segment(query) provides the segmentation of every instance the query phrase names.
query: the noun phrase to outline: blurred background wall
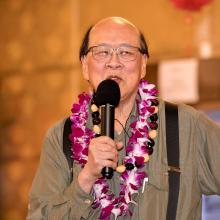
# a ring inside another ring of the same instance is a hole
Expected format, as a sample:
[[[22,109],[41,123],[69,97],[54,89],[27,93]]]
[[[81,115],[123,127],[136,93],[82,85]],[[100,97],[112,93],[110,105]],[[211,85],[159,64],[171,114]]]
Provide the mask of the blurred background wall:
[[[151,57],[149,61],[148,78],[157,84],[157,66],[161,61],[179,58],[196,58],[205,67],[201,67],[202,75],[199,86],[200,94],[204,93],[207,97],[192,104],[199,109],[220,110],[220,74],[219,70],[220,60],[220,31],[219,27],[220,21],[220,1],[214,0],[198,10],[193,11],[178,9],[170,0],[140,0],[136,1],[130,0],[113,0],[109,1],[97,0],[38,0],[34,1],[26,0],[0,0],[0,179],[1,188],[0,193],[1,203],[0,218],[4,220],[20,220],[25,219],[27,208],[28,194],[34,174],[38,164],[42,140],[47,129],[56,121],[70,114],[71,103],[77,100],[77,94],[86,89],[87,85],[82,79],[78,54],[79,46],[85,30],[99,19],[109,16],[121,16],[131,21],[139,27],[145,35],[149,45]],[[212,88],[215,83],[215,89],[209,97],[207,88]],[[214,71],[214,75],[210,78],[210,73]]]

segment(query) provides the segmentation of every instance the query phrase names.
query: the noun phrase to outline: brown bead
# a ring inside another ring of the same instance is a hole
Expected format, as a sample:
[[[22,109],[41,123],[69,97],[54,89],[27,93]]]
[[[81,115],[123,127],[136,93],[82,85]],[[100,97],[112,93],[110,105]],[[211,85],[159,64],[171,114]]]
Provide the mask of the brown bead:
[[[145,163],[148,162],[149,158],[149,155],[148,154],[144,154],[143,157],[144,157],[144,161]]]
[[[156,105],[154,108],[154,114],[157,113],[158,113],[158,107]]]
[[[154,114],[150,116],[150,119],[153,123],[153,121],[157,121],[158,119],[158,115],[156,114]]]
[[[93,124],[95,125],[99,125],[101,123],[101,119],[99,118],[93,118]]]
[[[135,165],[134,167],[134,164],[130,163],[127,163],[125,166],[127,170],[131,170],[134,169]]]
[[[158,127],[157,123],[153,122],[150,122],[149,125],[151,129],[156,130]]]
[[[94,125],[93,127],[93,131],[97,134],[100,134],[101,132],[101,130],[99,126],[98,125]]]
[[[92,104],[91,107],[91,111],[94,112],[98,111],[98,107],[94,104]]]
[[[152,139],[156,138],[157,134],[157,131],[155,130],[151,130],[149,133],[150,138],[152,138]]]
[[[98,118],[100,114],[99,111],[94,111],[96,112],[92,112],[92,117],[94,118]]]
[[[154,101],[153,99],[151,105],[154,106],[158,106],[159,104],[159,102],[156,98]]]
[[[148,151],[148,153],[150,156],[153,152],[153,148],[149,148]]]
[[[126,170],[126,167],[123,165],[121,165],[117,167],[116,170],[117,172],[122,173]]]

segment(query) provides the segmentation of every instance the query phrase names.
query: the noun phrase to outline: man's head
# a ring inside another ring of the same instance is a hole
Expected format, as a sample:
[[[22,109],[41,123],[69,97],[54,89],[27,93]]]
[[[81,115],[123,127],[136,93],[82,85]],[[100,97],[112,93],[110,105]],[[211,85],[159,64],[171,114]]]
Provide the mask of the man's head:
[[[137,28],[131,22],[119,17],[109,17],[100,21],[89,29],[86,34],[80,51],[80,57],[82,64],[84,77],[90,84],[95,91],[99,83],[106,79],[113,79],[119,84],[121,92],[121,101],[125,100],[135,96],[138,88],[139,81],[145,76],[146,66],[148,55],[148,49],[143,36]]]
[[[87,55],[89,47],[88,44],[89,46],[89,40],[90,32],[94,25],[93,25],[89,27],[84,36],[80,49],[79,54],[79,56],[80,62],[82,58]],[[149,58],[149,53],[147,44],[144,36],[142,32],[140,31],[139,30],[140,46],[140,47],[144,54]]]

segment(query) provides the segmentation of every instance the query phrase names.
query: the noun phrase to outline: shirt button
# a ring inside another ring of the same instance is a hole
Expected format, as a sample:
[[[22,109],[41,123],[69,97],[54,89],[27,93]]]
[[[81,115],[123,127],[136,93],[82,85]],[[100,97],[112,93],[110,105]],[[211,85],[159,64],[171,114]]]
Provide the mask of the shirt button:
[[[83,201],[85,202],[83,203],[90,204],[91,204],[91,201],[88,199],[87,199]]]

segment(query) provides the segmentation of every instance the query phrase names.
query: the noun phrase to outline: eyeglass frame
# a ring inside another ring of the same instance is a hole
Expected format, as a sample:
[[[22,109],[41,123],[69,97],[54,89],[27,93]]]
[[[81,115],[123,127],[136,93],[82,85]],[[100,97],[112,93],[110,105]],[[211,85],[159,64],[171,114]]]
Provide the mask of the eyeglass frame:
[[[103,44],[99,44],[101,45],[95,45],[88,48],[85,54],[87,55],[90,52],[92,52],[92,56],[95,60],[99,61],[103,61],[101,60],[96,59],[93,53],[93,48],[96,48],[101,46],[108,47],[112,50],[111,51],[109,59],[110,60],[114,51],[116,51],[116,53],[119,57],[120,60],[120,55],[118,53],[119,48],[123,47],[127,47],[135,49],[137,49],[137,52],[139,52],[143,55],[147,53],[146,52],[145,49],[135,46],[129,45],[125,44],[127,45],[122,45],[116,48],[112,48],[111,46]],[[135,59],[131,60],[123,60],[122,58],[123,61],[128,62],[136,60],[136,56]]]

